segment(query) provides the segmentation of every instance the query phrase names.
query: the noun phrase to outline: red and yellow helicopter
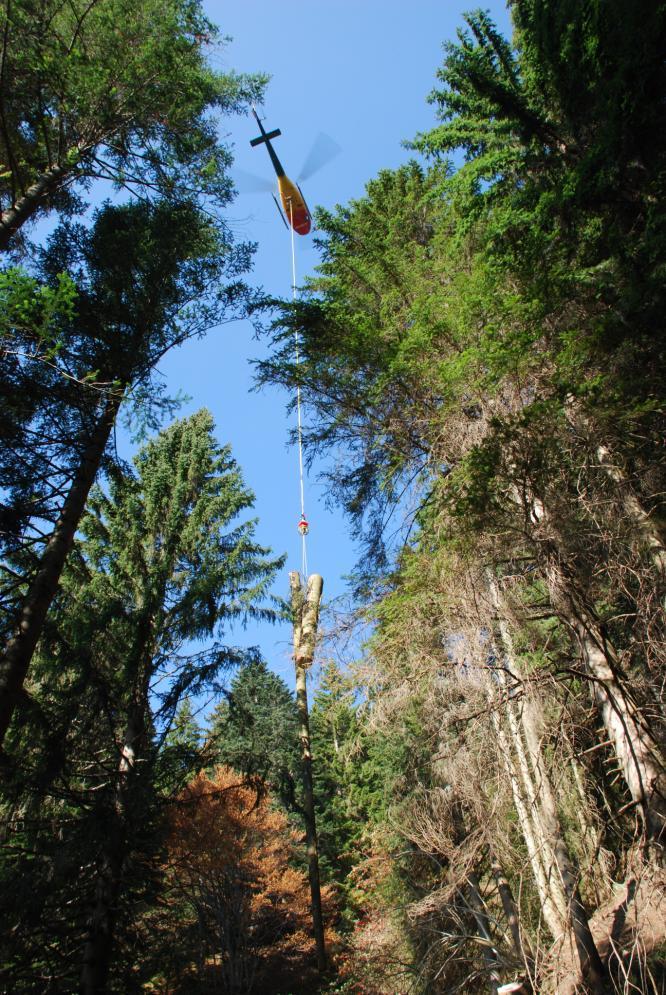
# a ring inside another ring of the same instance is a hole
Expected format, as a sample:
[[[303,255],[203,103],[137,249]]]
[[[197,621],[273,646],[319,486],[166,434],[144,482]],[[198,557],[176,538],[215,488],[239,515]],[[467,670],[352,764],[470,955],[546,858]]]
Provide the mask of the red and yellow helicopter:
[[[301,235],[306,235],[311,231],[312,219],[309,209],[299,185],[288,177],[272,145],[272,140],[280,136],[282,131],[276,129],[267,133],[254,107],[251,108],[260,130],[260,135],[249,142],[252,147],[265,144],[277,177],[279,195],[282,207],[273,193],[276,205],[285,225],[292,227],[295,232]],[[333,140],[322,134],[318,138],[309,155],[299,177],[305,180],[341,151]]]

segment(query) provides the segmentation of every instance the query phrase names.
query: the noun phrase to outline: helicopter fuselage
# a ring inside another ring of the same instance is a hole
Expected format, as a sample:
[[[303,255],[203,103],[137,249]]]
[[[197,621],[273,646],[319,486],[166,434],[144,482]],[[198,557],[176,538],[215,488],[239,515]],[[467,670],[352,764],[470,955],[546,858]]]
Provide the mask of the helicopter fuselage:
[[[300,235],[307,235],[311,229],[311,216],[305,200],[299,187],[287,176],[277,155],[271,143],[271,139],[282,134],[277,129],[269,133],[266,132],[261,121],[253,107],[253,113],[260,129],[261,135],[250,142],[253,147],[260,144],[265,144],[277,177],[279,195],[286,222]]]

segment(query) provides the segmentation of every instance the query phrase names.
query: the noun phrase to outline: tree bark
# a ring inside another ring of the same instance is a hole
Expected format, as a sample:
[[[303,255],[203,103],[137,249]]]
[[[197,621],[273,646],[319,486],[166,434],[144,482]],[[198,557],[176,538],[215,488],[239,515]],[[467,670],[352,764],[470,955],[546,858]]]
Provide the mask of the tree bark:
[[[591,679],[593,695],[607,735],[613,745],[616,757],[633,801],[642,813],[648,841],[663,847],[666,837],[666,765],[660,748],[647,727],[640,710],[625,687],[617,653],[605,633],[602,625],[579,592],[574,579],[566,577],[560,564],[552,553],[548,558],[550,593],[563,621],[569,625],[579,645],[583,665]],[[661,537],[649,530],[641,533],[651,553],[652,561],[661,577],[662,566]],[[626,491],[627,498],[634,497],[631,506],[638,517],[633,521],[637,529],[648,528],[647,516],[633,495]],[[531,498],[532,510],[536,521],[544,518],[547,512],[539,500]]]
[[[543,848],[546,875],[554,902],[564,914],[566,927],[572,929],[582,975],[593,992],[602,995],[605,989],[604,969],[589,926],[589,916],[581,898],[578,884],[579,873],[565,844],[550,778],[545,766],[537,732],[538,720],[535,702],[524,692],[518,712],[511,698],[504,671],[501,667],[498,671],[500,684],[507,696],[506,714],[530,811]],[[487,579],[503,653],[513,676],[520,679],[511,636],[502,613],[501,599],[496,581],[489,571]]]
[[[1,213],[0,220],[0,252],[8,249],[12,239],[21,226],[32,217],[48,197],[54,194],[65,181],[69,173],[75,168],[69,163],[55,166],[45,171],[40,176],[11,207]]]
[[[658,525],[645,510],[631,485],[630,481],[607,445],[598,441],[598,435],[590,419],[578,408],[574,399],[570,398],[566,406],[568,420],[573,429],[585,437],[595,448],[595,453],[600,466],[606,475],[616,486],[619,499],[626,519],[631,522],[640,537],[652,563],[659,575],[666,575],[666,540]]]
[[[662,846],[666,840],[666,769],[658,745],[648,730],[639,708],[625,688],[615,651],[600,629],[585,612],[579,610],[570,601],[571,611],[568,615],[568,621],[578,643],[584,668],[591,677],[592,691],[607,735],[610,740],[632,800],[643,814],[646,834],[649,841]]]
[[[145,729],[144,710],[140,702],[135,702],[129,714],[121,748],[114,799],[107,829],[107,843],[102,853],[95,889],[95,900],[84,945],[81,978],[81,995],[105,995],[107,984],[115,935],[115,927],[122,884],[123,868],[127,855],[131,828],[128,823],[129,796],[133,788],[138,753]]]
[[[529,802],[526,798],[516,766],[512,745],[502,727],[501,719],[496,710],[496,701],[491,697],[489,702],[498,743],[498,751],[510,784],[519,824],[526,846],[531,869],[536,885],[543,917],[553,938],[559,940],[565,929],[565,909],[560,890],[554,890],[552,869],[554,861],[551,850],[546,858],[544,852],[547,848],[543,836],[538,834]]]
[[[520,918],[510,885],[499,860],[491,848],[490,859],[491,869],[497,885],[505,917],[507,921],[515,949],[518,956],[523,962],[529,976],[533,975],[534,963],[534,956],[529,939],[520,929]]]
[[[469,871],[463,894],[466,902],[472,913],[476,924],[478,933],[482,941],[482,950],[488,978],[488,985],[491,995],[496,995],[499,982],[499,958],[494,943],[490,927],[490,923],[485,903],[481,894],[479,878],[477,872]]]
[[[7,643],[0,662],[0,749],[22,691],[31,660],[42,632],[45,619],[58,587],[61,574],[111,433],[121,400],[121,392],[108,400],[86,445],[54,529],[46,545],[37,571],[25,597],[15,631]]]
[[[664,539],[655,523],[644,509],[621,468],[615,463],[610,452],[605,445],[597,445],[596,454],[600,465],[604,470],[606,474],[617,486],[621,503],[625,516],[634,526],[648,552],[651,562],[659,574],[666,574],[666,546]]]
[[[299,720],[303,770],[304,808],[313,929],[315,938],[318,968],[321,973],[326,970],[327,964],[321,896],[316,818],[314,803],[312,764],[307,696],[307,670],[313,661],[317,630],[319,608],[323,587],[322,577],[314,573],[308,580],[307,592],[304,598],[299,572],[290,572],[290,579],[293,626],[294,656],[296,679],[296,697]]]

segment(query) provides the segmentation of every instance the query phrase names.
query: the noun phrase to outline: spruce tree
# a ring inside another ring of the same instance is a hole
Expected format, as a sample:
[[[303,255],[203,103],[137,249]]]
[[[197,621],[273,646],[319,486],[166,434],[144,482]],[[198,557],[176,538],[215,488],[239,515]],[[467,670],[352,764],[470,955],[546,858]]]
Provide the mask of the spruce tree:
[[[91,487],[103,463],[121,405],[134,405],[148,425],[154,425],[169,406],[153,379],[155,367],[167,350],[243,312],[249,294],[237,275],[248,265],[247,246],[232,247],[191,203],[162,202],[155,205],[140,203],[100,209],[90,232],[75,224],[58,227],[41,259],[39,273],[45,285],[59,287],[66,272],[76,287],[76,302],[58,326],[58,350],[47,362],[40,348],[24,353],[25,334],[21,326],[14,326],[4,338],[8,349],[16,344],[15,381],[29,385],[30,419],[17,426],[7,448],[10,468],[23,459],[23,469],[9,492],[10,508],[25,502],[25,492],[34,490],[39,500],[29,520],[18,518],[12,542],[13,558],[3,569],[4,647],[0,670],[0,739],[4,735],[22,693],[23,683]],[[229,283],[218,282],[227,274]]]
[[[215,443],[211,415],[203,411],[176,423],[142,449],[135,461],[135,471],[115,472],[107,495],[99,488],[93,493],[29,682],[35,717],[12,731],[10,747],[24,756],[23,769],[8,788],[5,816],[9,823],[27,808],[39,813],[8,872],[9,880],[31,878],[36,894],[48,889],[42,917],[34,900],[19,917],[8,956],[16,991],[27,990],[38,961],[70,988],[92,993],[104,989],[113,963],[114,982],[130,992],[138,983],[132,964],[141,941],[139,910],[153,901],[158,885],[160,830],[170,787],[166,772],[172,772],[173,750],[160,745],[183,698],[213,691],[229,667],[245,662],[253,654],[229,643],[233,621],[271,614],[262,602],[279,561],[271,560],[253,538],[254,522],[241,519],[253,501],[227,448]],[[45,936],[59,935],[58,947],[48,954]],[[57,863],[52,845],[54,824],[59,838]],[[182,771],[174,790],[180,790],[188,772]]]
[[[0,249],[8,249],[25,222],[51,209],[70,214],[86,207],[81,198],[95,179],[104,179],[141,195],[145,199],[162,196],[188,199],[217,210],[227,204],[232,191],[228,176],[229,152],[219,141],[216,115],[236,112],[260,97],[266,77],[216,72],[207,59],[208,52],[220,42],[219,33],[204,14],[200,3],[180,0],[106,0],[100,3],[15,0],[0,13],[0,33],[3,39],[1,76],[0,155],[4,167],[0,180]]]

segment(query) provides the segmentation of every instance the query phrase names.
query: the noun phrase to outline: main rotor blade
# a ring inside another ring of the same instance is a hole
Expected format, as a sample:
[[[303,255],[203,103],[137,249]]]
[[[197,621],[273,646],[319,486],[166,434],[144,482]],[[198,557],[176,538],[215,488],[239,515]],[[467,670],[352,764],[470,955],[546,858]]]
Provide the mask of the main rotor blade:
[[[338,155],[341,151],[341,147],[331,137],[324,133],[319,133],[310,151],[307,156],[300,173],[298,179],[302,181],[306,180]]]
[[[232,166],[231,175],[234,186],[239,193],[244,194],[272,192],[275,186],[274,182],[265,178],[238,168]]]

